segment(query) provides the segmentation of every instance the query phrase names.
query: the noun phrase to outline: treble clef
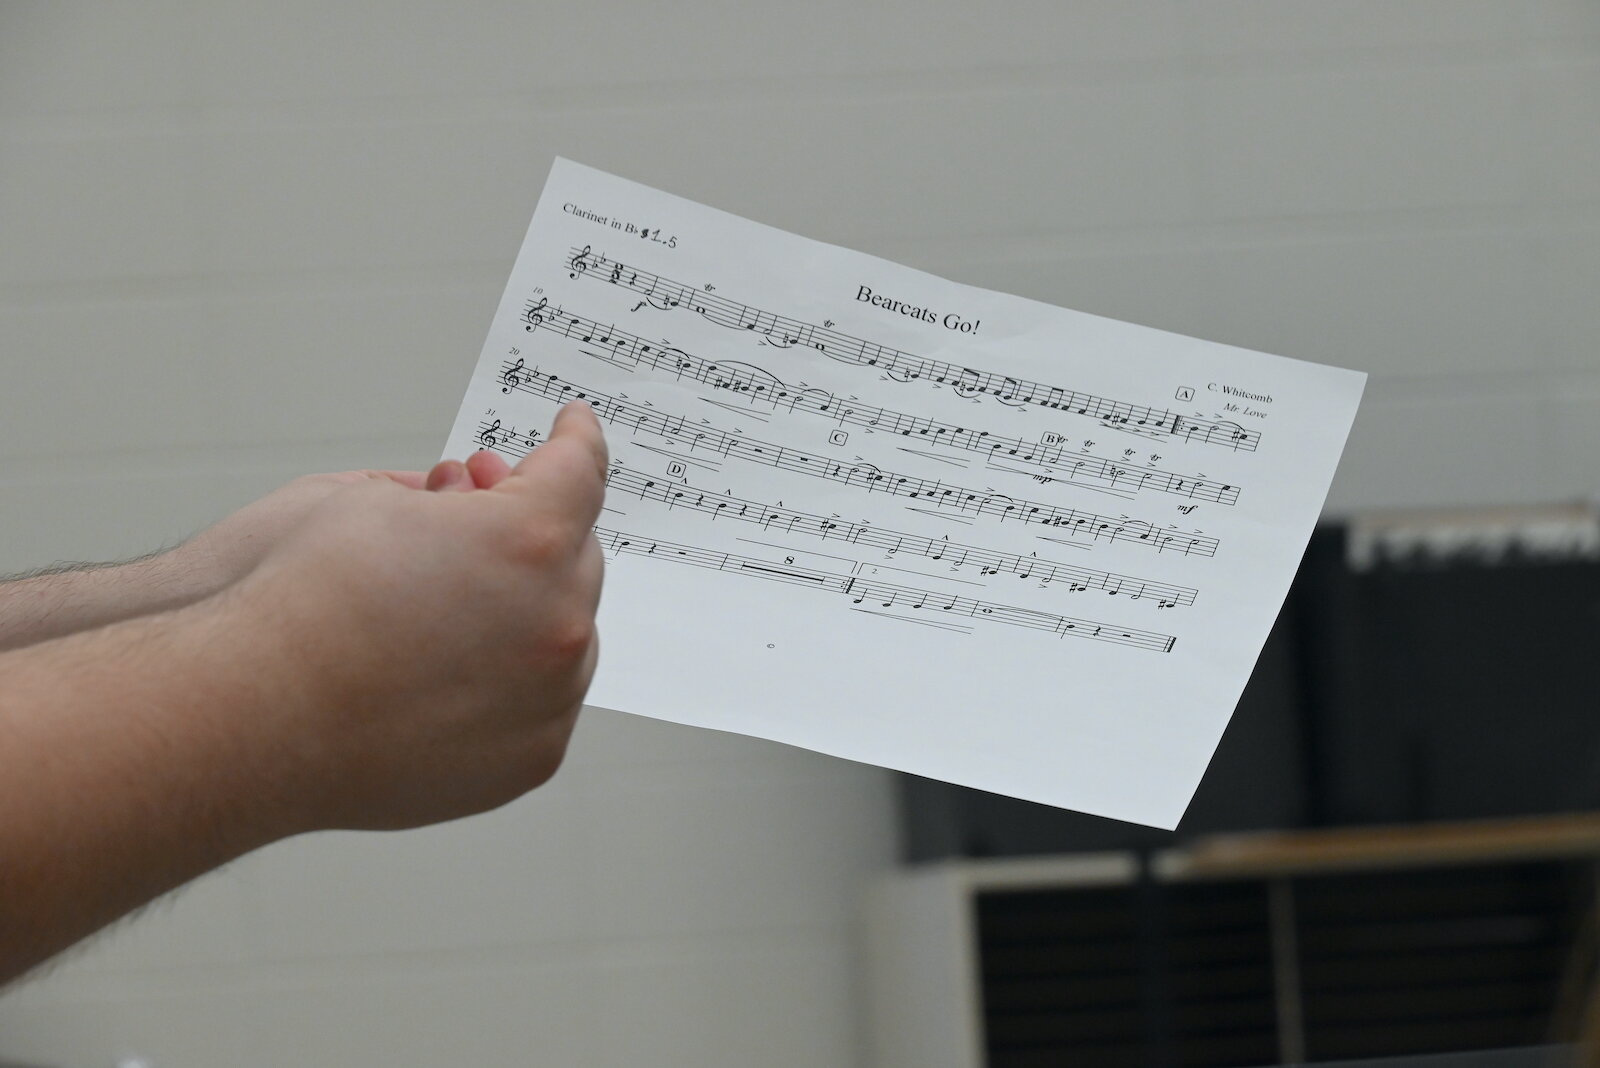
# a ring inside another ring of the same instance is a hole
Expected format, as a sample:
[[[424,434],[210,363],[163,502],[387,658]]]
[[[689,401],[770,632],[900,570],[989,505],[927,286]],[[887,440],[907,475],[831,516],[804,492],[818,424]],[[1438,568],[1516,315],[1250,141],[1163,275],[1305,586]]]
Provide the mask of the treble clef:
[[[591,245],[585,245],[582,251],[575,255],[570,262],[571,271],[569,277],[576,278],[579,273],[583,273],[589,266],[588,258],[591,253]]]
[[[548,297],[542,297],[539,302],[527,310],[524,317],[528,325],[524,328],[530,332],[545,322],[546,318],[544,313],[548,303]]]
[[[519,357],[514,365],[506,369],[502,375],[503,388],[502,392],[508,394],[512,389],[520,387],[524,380],[523,375],[525,371],[524,360]]]
[[[493,449],[500,443],[497,434],[501,428],[501,421],[497,418],[492,425],[482,431],[479,436],[480,445],[485,449]]]

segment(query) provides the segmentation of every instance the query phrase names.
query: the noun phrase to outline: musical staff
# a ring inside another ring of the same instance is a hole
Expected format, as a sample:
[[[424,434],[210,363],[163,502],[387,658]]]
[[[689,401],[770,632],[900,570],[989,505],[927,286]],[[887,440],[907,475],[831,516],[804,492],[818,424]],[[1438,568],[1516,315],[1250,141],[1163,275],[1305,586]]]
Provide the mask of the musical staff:
[[[594,529],[602,547],[610,553],[650,558],[802,586],[851,598],[852,603],[953,617],[963,617],[1044,631],[1063,638],[1076,637],[1164,653],[1171,652],[1177,642],[1174,636],[1002,604],[986,600],[892,584],[854,575],[843,575],[802,566],[716,551],[598,527]]]
[[[698,489],[684,481],[652,477],[613,461],[607,477],[608,488],[678,509],[699,512],[714,520],[723,519],[757,525],[762,528],[883,550],[889,556],[915,556],[956,568],[976,569],[981,576],[1013,575],[1018,579],[1078,592],[1094,589],[1130,600],[1154,600],[1158,609],[1192,605],[1198,592],[1193,588],[1099,570],[874,526]],[[517,462],[532,449],[523,443],[525,436],[502,428],[499,420],[482,420],[479,440]]]
[[[838,425],[856,425],[898,436],[1035,465],[1052,472],[1051,479],[1134,493],[1146,489],[1233,506],[1239,500],[1239,486],[1114,461],[1082,453],[1069,453],[1065,444],[1047,445],[873,406],[823,390],[792,385],[754,365],[706,360],[673,346],[648,341],[615,326],[549,306],[547,298],[526,302],[523,317],[526,331],[544,330],[597,347],[605,361],[629,369],[646,368],[743,396],[751,403],[760,402],[791,413],[799,411],[825,417]]]
[[[914,500],[958,513],[1043,525],[1089,541],[1119,542],[1188,555],[1215,556],[1218,539],[1161,528],[1149,522],[1124,515],[1116,517],[952,485],[936,480],[885,471],[866,461],[842,461],[717,429],[706,421],[690,422],[686,415],[672,415],[573,384],[521,361],[503,361],[500,377],[503,392],[521,391],[559,403],[577,399],[588,401],[602,420],[636,433],[647,433],[680,443],[688,448],[833,481],[843,485]]]
[[[876,368],[903,381],[921,380],[948,385],[961,395],[990,396],[1010,406],[1032,405],[1086,416],[1111,426],[1139,430],[1145,434],[1225,446],[1236,451],[1257,451],[1261,434],[1225,420],[1214,421],[974,369],[882,346],[828,327],[785,317],[613,260],[587,246],[572,248],[564,263],[572,278],[592,278],[638,293],[649,306],[665,311],[683,307],[720,326],[763,334],[773,345],[809,347],[839,362]]]

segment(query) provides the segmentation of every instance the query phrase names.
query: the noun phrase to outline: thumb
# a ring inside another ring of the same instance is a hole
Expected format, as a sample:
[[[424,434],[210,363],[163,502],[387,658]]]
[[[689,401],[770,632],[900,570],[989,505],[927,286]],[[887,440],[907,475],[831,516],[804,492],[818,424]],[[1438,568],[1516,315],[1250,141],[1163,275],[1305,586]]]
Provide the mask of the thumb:
[[[608,466],[608,454],[600,422],[592,409],[582,401],[574,401],[563,407],[555,419],[548,438],[530,453],[495,487],[495,491],[520,496],[546,516],[557,516],[578,523],[586,532],[602,510]]]

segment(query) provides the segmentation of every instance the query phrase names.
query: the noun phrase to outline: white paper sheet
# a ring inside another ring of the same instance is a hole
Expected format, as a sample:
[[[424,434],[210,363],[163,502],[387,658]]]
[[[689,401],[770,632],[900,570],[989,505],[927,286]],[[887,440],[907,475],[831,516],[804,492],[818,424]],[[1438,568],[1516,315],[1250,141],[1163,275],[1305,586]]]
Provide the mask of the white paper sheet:
[[[567,399],[587,398],[605,425],[614,463],[599,531],[609,562],[600,620],[603,656],[589,699],[596,706],[760,737],[1062,807],[1171,829],[1195,790],[1276,617],[1323,501],[1363,389],[1365,375],[1224,346],[954,283],[891,262],[795,236],[563,160],[552,169],[445,450],[457,459],[485,445],[520,460]]]

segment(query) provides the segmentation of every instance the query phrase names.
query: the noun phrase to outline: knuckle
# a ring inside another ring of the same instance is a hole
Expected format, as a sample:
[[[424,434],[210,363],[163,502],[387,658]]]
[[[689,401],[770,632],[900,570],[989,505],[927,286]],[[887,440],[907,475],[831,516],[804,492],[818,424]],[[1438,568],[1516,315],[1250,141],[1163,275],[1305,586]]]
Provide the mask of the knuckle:
[[[543,644],[549,658],[564,667],[574,666],[581,663],[596,640],[596,626],[592,617],[573,611],[551,622],[544,637]]]
[[[518,523],[512,535],[512,551],[519,560],[537,567],[545,568],[561,563],[571,552],[570,541],[554,523],[547,521]]]

